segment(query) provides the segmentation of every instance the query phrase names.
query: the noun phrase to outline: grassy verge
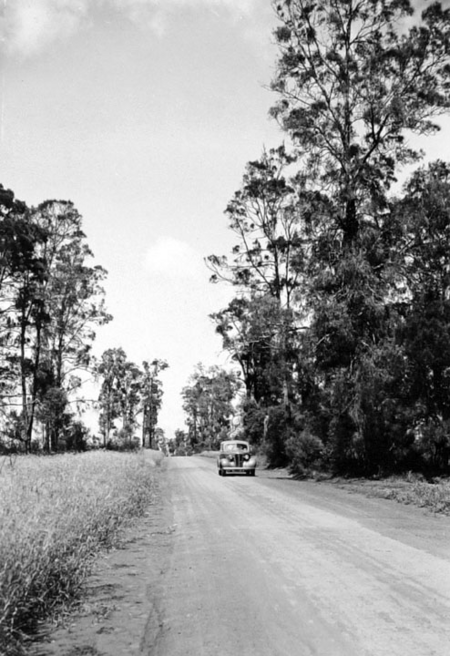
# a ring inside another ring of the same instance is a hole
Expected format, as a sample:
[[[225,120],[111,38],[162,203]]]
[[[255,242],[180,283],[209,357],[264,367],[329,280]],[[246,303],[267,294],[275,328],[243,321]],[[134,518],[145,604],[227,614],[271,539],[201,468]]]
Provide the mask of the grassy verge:
[[[31,456],[18,458],[14,461],[4,460],[0,466],[0,654],[19,654],[22,636],[34,629],[37,621],[49,615],[59,606],[76,596],[90,570],[94,556],[101,549],[112,545],[120,530],[134,517],[142,514],[152,499],[155,486],[151,459],[141,454],[121,454],[109,452],[92,452],[80,455],[61,455],[48,458]]]
[[[387,479],[374,481],[370,480],[365,480],[339,481],[337,484],[341,487],[348,490],[365,494],[367,496],[378,497],[395,500],[400,503],[422,507],[434,512],[450,515],[450,483],[449,479],[434,483],[417,480],[412,476],[404,477],[392,477]]]

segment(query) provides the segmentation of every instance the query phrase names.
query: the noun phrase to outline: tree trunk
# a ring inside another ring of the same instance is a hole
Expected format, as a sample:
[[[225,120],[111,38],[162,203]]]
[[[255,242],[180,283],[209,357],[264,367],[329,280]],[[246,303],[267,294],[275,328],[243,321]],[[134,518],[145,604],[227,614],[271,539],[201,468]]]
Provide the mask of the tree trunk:
[[[359,227],[356,209],[356,202],[354,198],[349,198],[346,203],[346,210],[344,223],[343,230],[343,241],[344,247],[350,248],[354,243],[358,234]]]

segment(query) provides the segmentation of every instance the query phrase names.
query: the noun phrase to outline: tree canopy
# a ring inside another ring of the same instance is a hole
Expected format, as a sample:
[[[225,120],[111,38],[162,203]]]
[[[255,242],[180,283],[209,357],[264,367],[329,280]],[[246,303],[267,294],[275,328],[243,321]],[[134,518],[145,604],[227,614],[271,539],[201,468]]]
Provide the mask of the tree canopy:
[[[69,440],[74,417],[70,405],[81,382],[80,373],[92,366],[92,345],[95,338],[95,328],[112,320],[105,307],[103,284],[107,273],[101,266],[91,264],[93,256],[82,230],[82,219],[72,202],[49,200],[30,208],[15,198],[13,192],[0,187],[0,242],[1,248],[0,283],[0,350],[1,354],[0,383],[2,387],[2,422],[7,439],[29,452],[33,441],[42,444],[47,451],[59,450]],[[36,431],[36,420],[40,427]]]
[[[408,0],[322,0],[278,0],[273,5],[280,25],[274,32],[279,51],[272,88],[278,98],[270,112],[286,134],[286,144],[247,164],[242,184],[225,211],[237,240],[231,256],[209,256],[214,281],[225,280],[234,284],[238,295],[227,307],[212,316],[225,347],[242,369],[246,392],[243,408],[246,435],[254,441],[260,438],[272,464],[291,462],[299,473],[320,465],[336,471],[370,473],[411,467],[448,470],[450,450],[448,427],[449,333],[448,165],[441,161],[415,170],[400,192],[394,187],[406,164],[417,166],[423,153],[412,148],[408,139],[413,133],[426,136],[439,131],[439,117],[450,108],[450,11],[437,2],[430,4],[417,19]]]
[[[145,360],[140,368],[134,363],[128,360],[124,349],[120,347],[106,350],[102,355],[97,365],[96,372],[101,384],[98,402],[100,413],[100,427],[103,438],[104,446],[118,446],[131,443],[140,446],[151,448],[157,448],[157,430],[158,414],[161,407],[163,392],[159,373],[168,367],[167,361],[155,359],[150,364]],[[138,417],[142,417],[142,438],[135,435],[138,425]],[[116,424],[116,420],[120,422],[120,427]]]
[[[230,426],[230,421],[234,413],[233,401],[240,386],[239,378],[233,371],[229,371],[217,366],[206,368],[200,364],[190,378],[187,385],[182,389],[183,407],[186,417],[188,429],[186,444],[195,451],[216,449],[222,439],[226,439]]]

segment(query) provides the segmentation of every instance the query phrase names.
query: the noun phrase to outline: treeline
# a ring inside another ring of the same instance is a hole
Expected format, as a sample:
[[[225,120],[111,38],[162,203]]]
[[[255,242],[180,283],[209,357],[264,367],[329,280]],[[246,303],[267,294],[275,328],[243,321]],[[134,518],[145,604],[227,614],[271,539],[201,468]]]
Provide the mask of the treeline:
[[[272,88],[279,98],[271,111],[290,143],[263,153],[259,160],[248,163],[241,185],[225,211],[237,241],[230,256],[209,256],[214,281],[227,281],[236,287],[236,298],[212,317],[225,347],[239,366],[245,391],[241,406],[245,436],[265,450],[272,466],[290,464],[299,473],[321,468],[343,473],[373,474],[410,469],[448,473],[450,448],[450,166],[442,161],[420,166],[421,153],[408,142],[410,135],[433,135],[439,130],[435,119],[450,108],[450,11],[433,2],[412,25],[410,2],[393,0],[327,1],[282,0],[273,4],[280,23],[275,33],[279,54]],[[404,165],[417,165],[400,190],[394,186]]]
[[[125,351],[121,348],[105,350],[96,366],[96,373],[102,380],[98,403],[99,411],[99,425],[105,446],[112,448],[133,448],[144,447],[157,449],[165,447],[165,435],[163,430],[158,427],[158,415],[162,404],[163,390],[159,374],[169,366],[165,360],[155,359],[151,363],[144,361],[140,367],[128,360]],[[141,420],[141,436],[136,435],[139,416]],[[116,419],[121,422],[120,430],[116,424]]]
[[[142,371],[128,361],[122,349],[110,349],[98,361],[93,357],[92,350],[96,329],[113,319],[106,310],[103,283],[107,274],[101,266],[92,264],[93,256],[82,229],[82,218],[71,201],[48,200],[33,208],[15,198],[14,193],[0,185],[0,449],[28,452],[42,450],[49,452],[86,448],[89,432],[76,411],[87,405],[81,394],[83,377],[96,377],[102,387],[99,400],[101,443],[105,446],[129,445],[139,412],[144,416],[143,440],[151,441],[155,431],[162,393],[158,372],[167,365],[159,361],[144,363]],[[113,422],[121,418],[123,424],[119,430]]]
[[[176,430],[173,448],[178,454],[185,455],[204,450],[218,450],[221,441],[229,438],[230,428],[230,422],[235,413],[235,398],[242,386],[239,375],[233,371],[228,371],[218,366],[205,367],[199,363],[182,391],[183,408],[186,418],[187,430]]]

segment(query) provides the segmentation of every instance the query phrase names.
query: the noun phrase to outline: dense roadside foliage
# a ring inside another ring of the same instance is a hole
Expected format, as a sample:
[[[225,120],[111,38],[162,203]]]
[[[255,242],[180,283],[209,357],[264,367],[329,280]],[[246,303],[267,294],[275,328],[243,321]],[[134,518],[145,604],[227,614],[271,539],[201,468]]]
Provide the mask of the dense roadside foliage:
[[[224,279],[236,287],[236,299],[212,317],[223,343],[241,369],[246,392],[241,408],[246,436],[263,447],[272,465],[290,464],[298,474],[321,468],[343,473],[375,474],[412,469],[448,473],[450,452],[449,382],[450,378],[450,167],[442,161],[420,166],[421,153],[412,148],[407,138],[413,133],[424,136],[438,132],[436,118],[450,109],[450,11],[433,2],[412,22],[412,6],[407,0],[380,0],[338,1],[280,0],[273,4],[281,26],[274,33],[280,52],[272,88],[279,98],[272,111],[291,145],[273,149],[247,165],[242,184],[225,211],[237,240],[230,257],[214,255],[207,258],[215,283]],[[393,188],[405,164],[418,166],[400,191]]]
[[[151,363],[143,362],[142,369],[128,361],[122,348],[106,350],[98,362],[92,353],[97,328],[113,319],[106,311],[103,284],[107,273],[101,266],[92,264],[93,256],[82,230],[82,219],[72,202],[50,200],[30,208],[15,198],[14,193],[0,185],[0,450],[51,453],[68,450],[82,450],[87,447],[89,432],[76,413],[89,405],[83,396],[83,379],[102,379],[99,403],[101,440],[91,445],[126,448],[156,444],[157,419],[162,397],[162,384],[157,374],[168,366],[164,361],[155,359]],[[142,436],[136,441],[137,416],[142,417]]]
[[[51,458],[32,456],[14,459],[4,458],[0,461],[0,494],[2,501],[0,508],[0,654],[19,654],[21,637],[35,628],[37,622],[77,595],[91,567],[93,558],[98,551],[112,545],[120,530],[134,517],[142,515],[151,503],[155,490],[152,461],[142,454],[120,454],[99,451],[76,455],[58,455]]]
[[[92,362],[92,345],[95,338],[95,328],[111,320],[105,308],[103,284],[107,271],[92,263],[93,256],[82,230],[82,219],[71,202],[50,200],[31,208],[14,198],[14,193],[0,186],[0,399],[0,423],[3,445],[27,452],[35,448],[55,452],[79,441],[81,429],[70,406],[81,385],[81,375],[90,369]]]

